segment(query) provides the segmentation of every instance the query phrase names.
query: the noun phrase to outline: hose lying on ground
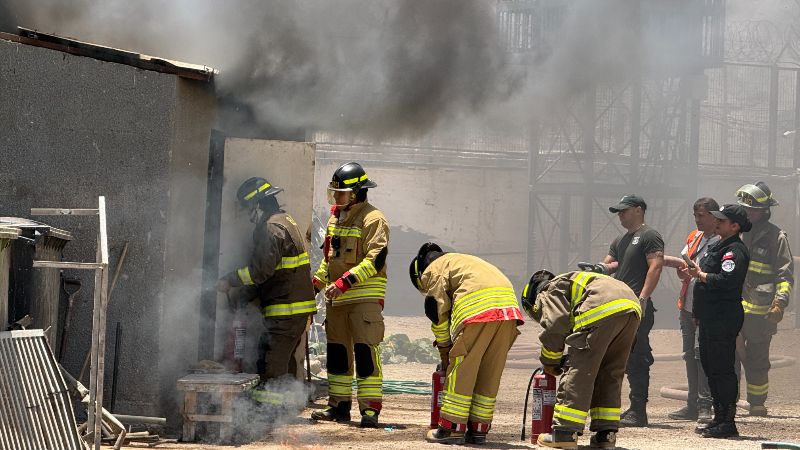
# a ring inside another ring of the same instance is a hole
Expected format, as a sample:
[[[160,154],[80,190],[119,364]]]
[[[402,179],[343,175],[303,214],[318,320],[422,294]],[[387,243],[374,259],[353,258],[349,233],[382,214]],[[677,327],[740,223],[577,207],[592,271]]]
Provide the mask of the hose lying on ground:
[[[686,401],[688,397],[688,386],[684,384],[685,385],[671,385],[665,386],[660,389],[660,395],[665,398]],[[771,355],[770,360],[771,368],[779,368],[791,366],[796,363],[796,359],[792,357],[781,355]],[[736,403],[738,407],[745,410],[749,410],[750,406],[748,402],[744,400],[740,400]]]
[[[423,395],[431,396],[431,383],[424,381],[400,380],[383,380],[383,394],[400,394]],[[327,385],[327,379],[314,374],[312,377],[317,380],[322,381],[322,385]],[[354,388],[356,387],[356,383],[354,379],[353,384]]]

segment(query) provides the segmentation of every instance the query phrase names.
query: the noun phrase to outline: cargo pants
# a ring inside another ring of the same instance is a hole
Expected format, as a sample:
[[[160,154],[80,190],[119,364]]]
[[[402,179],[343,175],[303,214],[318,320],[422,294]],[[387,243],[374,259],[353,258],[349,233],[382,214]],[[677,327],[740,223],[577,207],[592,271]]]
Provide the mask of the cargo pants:
[[[639,318],[633,311],[608,317],[594,327],[576,332],[567,337],[569,366],[561,377],[557,393],[557,402],[554,410],[553,429],[572,432],[583,432],[587,417],[591,418],[590,431],[618,430],[620,417],[621,391],[627,362],[639,325]]]
[[[445,428],[460,431],[466,431],[468,427],[473,431],[485,433],[489,431],[493,417],[497,395],[508,352],[519,334],[516,320],[472,323],[466,325],[460,335],[456,337],[449,355],[449,362],[445,384],[439,425]]]
[[[379,345],[383,339],[385,330],[381,305],[377,303],[354,303],[327,307],[325,326],[327,338],[327,366],[329,389],[329,406],[336,407],[339,403],[352,401],[352,381],[354,373],[354,365],[357,384],[357,398],[360,412],[370,409],[380,412],[382,405],[382,368]]]
[[[771,341],[772,337],[777,331],[777,325],[768,321],[763,315],[744,313],[744,322],[740,334],[744,342],[744,356],[743,361],[737,351],[736,360],[737,376],[741,378],[741,366],[744,366],[746,382],[747,400],[751,406],[763,406],[768,396],[769,384],[769,372],[771,365],[769,358]]]

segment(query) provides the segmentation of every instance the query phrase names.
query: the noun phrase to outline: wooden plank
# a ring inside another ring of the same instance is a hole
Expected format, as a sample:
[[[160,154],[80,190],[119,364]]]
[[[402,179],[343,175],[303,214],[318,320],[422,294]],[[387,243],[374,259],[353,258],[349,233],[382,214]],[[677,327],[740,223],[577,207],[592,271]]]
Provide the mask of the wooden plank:
[[[232,418],[233,407],[232,409],[233,401],[233,393],[226,392],[222,394],[221,418],[222,417],[226,419],[220,426],[220,439],[224,442],[230,442],[233,435],[233,422]]]
[[[195,439],[196,425],[194,420],[189,416],[193,416],[196,410],[197,400],[197,394],[193,392],[186,392],[184,399],[184,409],[183,414],[184,418],[182,439],[185,441],[194,441]]]
[[[216,392],[220,393],[225,392],[235,392],[233,393],[243,392],[255,385],[221,385],[199,384],[197,385],[186,385],[178,386],[178,390],[186,392],[209,392],[213,393]]]
[[[33,268],[46,268],[69,269],[87,269],[92,270],[101,269],[105,267],[102,263],[71,262],[55,261],[33,261]]]
[[[57,215],[98,215],[98,209],[78,209],[56,208],[31,208],[31,215],[34,216]]]
[[[232,423],[234,418],[230,415],[213,415],[191,414],[186,414],[185,416],[189,421],[194,422],[209,422]],[[185,422],[184,426],[187,424]]]

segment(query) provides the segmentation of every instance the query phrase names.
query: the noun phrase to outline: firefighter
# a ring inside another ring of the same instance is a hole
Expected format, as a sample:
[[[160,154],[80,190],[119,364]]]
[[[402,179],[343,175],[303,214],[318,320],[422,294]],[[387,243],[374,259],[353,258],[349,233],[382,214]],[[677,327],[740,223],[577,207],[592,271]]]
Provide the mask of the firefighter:
[[[237,192],[237,198],[241,206],[249,209],[251,222],[255,223],[253,253],[248,264],[226,275],[217,282],[217,290],[226,293],[233,287],[252,287],[257,293],[263,311],[265,330],[259,341],[259,356],[256,367],[262,382],[254,392],[253,397],[257,402],[280,405],[284,402],[279,389],[270,381],[295,375],[296,370],[294,357],[311,315],[316,313],[315,295],[310,279],[310,264],[305,242],[296,221],[280,207],[275,196],[284,189],[271,185],[265,178],[253,177],[242,183]]]
[[[642,305],[636,294],[626,283],[600,273],[577,271],[555,276],[547,271],[539,271],[532,276],[522,295],[522,304],[527,313],[544,328],[539,337],[541,344],[540,360],[546,373],[555,376],[561,375],[554,411],[552,433],[539,435],[537,444],[544,447],[568,449],[577,449],[577,435],[582,433],[587,418],[591,418],[590,429],[594,433],[590,440],[590,448],[614,448],[620,423],[621,390],[626,366],[637,332],[642,315]],[[568,364],[562,368],[566,351]]]
[[[742,238],[750,253],[750,262],[744,286],[742,303],[745,314],[744,324],[740,335],[744,342],[744,357],[742,362],[744,366],[747,386],[747,399],[750,404],[750,416],[767,416],[765,404],[769,388],[768,374],[770,367],[769,352],[772,336],[777,333],[777,324],[782,320],[784,312],[790,301],[793,282],[793,261],[786,232],[770,222],[770,207],[778,205],[769,188],[764,182],[742,186],[737,192],[738,203],[746,208],[748,218],[752,224],[752,231],[745,234]]]
[[[711,246],[701,258],[699,266],[692,264],[686,269],[688,274],[695,278],[693,314],[699,325],[699,348],[702,365],[707,376],[712,396],[714,416],[710,423],[695,430],[704,437],[722,438],[738,436],[735,420],[738,385],[735,370],[736,339],[744,320],[744,313],[741,304],[743,286],[750,260],[748,251],[738,234],[749,232],[752,226],[743,207],[739,205],[726,205],[721,209],[710,213],[719,219],[715,232],[721,239]]]
[[[357,398],[361,415],[360,427],[373,428],[378,427],[378,419],[382,406],[382,370],[379,347],[384,335],[383,309],[387,279],[385,263],[388,251],[389,229],[387,221],[383,213],[367,201],[368,189],[377,187],[359,163],[349,162],[339,167],[334,173],[328,188],[328,199],[332,206],[323,247],[324,257],[313,279],[315,289],[325,291],[326,300],[327,367],[329,388],[328,408],[312,413],[311,419],[338,422],[349,421],[352,398],[352,381],[355,367],[357,386]]]
[[[443,370],[447,373],[438,427],[426,434],[426,441],[447,444],[484,444],[492,422],[498,389],[508,353],[518,334],[517,326],[524,322],[511,283],[499,269],[477,257],[458,253],[446,253],[435,243],[425,243],[410,264],[410,275],[413,285],[425,296],[424,307],[425,315],[432,321],[432,329],[441,358]]]

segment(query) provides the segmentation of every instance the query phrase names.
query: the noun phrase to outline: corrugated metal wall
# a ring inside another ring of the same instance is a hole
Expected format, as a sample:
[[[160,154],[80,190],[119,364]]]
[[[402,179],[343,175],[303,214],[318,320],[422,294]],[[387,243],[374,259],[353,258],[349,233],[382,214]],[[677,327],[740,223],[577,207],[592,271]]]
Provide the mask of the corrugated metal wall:
[[[85,448],[78,432],[68,389],[62,376],[58,365],[44,337],[43,330],[0,332],[0,448],[11,450],[80,450]]]

